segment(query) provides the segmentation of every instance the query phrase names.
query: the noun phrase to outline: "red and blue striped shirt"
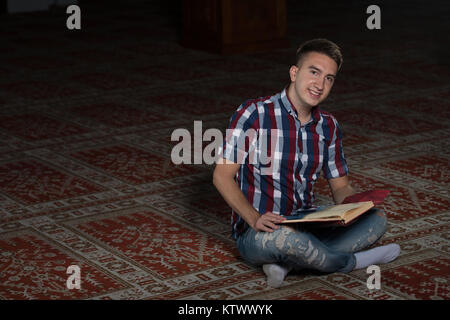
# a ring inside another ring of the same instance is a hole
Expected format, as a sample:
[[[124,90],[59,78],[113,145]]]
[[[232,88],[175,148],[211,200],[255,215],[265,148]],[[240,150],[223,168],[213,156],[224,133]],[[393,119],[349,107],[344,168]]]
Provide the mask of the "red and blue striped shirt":
[[[280,93],[266,97],[245,101],[237,110],[231,118],[223,148],[220,153],[226,159],[241,164],[240,169],[237,173],[236,180],[246,198],[261,215],[269,211],[277,214],[290,215],[298,209],[311,207],[314,201],[313,186],[322,171],[327,179],[341,177],[349,174],[342,147],[342,134],[336,119],[330,114],[317,107],[312,108],[310,121],[303,126],[298,118],[297,113],[284,90]],[[233,210],[232,215],[232,233],[234,240],[247,229],[249,225]]]

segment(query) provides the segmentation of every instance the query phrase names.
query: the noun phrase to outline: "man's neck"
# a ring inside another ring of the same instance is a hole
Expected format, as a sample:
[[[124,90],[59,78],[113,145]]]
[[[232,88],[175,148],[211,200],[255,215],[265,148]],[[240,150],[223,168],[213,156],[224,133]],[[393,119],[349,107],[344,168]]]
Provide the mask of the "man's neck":
[[[311,118],[311,111],[312,107],[310,106],[305,106],[301,103],[300,102],[294,90],[290,84],[287,91],[287,93],[290,103],[291,103],[293,108],[297,111],[297,115],[302,125],[306,124]]]

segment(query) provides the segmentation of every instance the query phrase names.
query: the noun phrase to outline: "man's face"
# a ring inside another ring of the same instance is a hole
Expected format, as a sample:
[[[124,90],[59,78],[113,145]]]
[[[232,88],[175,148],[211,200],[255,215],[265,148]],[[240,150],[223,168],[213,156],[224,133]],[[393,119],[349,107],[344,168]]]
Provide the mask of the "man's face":
[[[337,65],[335,61],[326,55],[315,52],[310,52],[303,57],[299,63],[301,67],[293,66],[290,69],[291,84],[294,88],[293,93],[294,97],[290,97],[295,105],[310,108],[317,105],[326,99],[333,85],[337,71]]]

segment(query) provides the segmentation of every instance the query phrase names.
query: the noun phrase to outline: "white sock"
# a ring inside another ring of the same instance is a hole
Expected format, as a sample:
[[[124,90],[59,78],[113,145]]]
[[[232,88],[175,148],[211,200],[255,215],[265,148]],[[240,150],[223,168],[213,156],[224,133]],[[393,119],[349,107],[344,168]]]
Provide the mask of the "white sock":
[[[390,262],[397,258],[400,252],[400,246],[396,244],[388,244],[390,245],[381,246],[368,250],[355,253],[356,260],[356,264],[353,270],[365,268],[371,265],[381,264]]]
[[[276,288],[280,287],[283,282],[284,279],[288,273],[292,268],[286,267],[276,264],[264,264],[263,266],[263,270],[267,277],[267,284],[272,287]]]

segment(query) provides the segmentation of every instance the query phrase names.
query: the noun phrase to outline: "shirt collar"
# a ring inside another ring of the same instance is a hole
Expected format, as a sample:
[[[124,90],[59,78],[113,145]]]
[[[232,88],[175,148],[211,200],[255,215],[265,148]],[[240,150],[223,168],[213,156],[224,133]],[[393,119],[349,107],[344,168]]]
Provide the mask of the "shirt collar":
[[[287,94],[287,87],[289,86],[286,86],[281,93],[281,98],[282,104],[286,110],[287,110],[290,115],[296,117],[297,113],[297,112]],[[320,109],[319,106],[316,106],[311,109],[311,117],[314,123],[315,123],[319,122],[321,117],[320,113]]]

